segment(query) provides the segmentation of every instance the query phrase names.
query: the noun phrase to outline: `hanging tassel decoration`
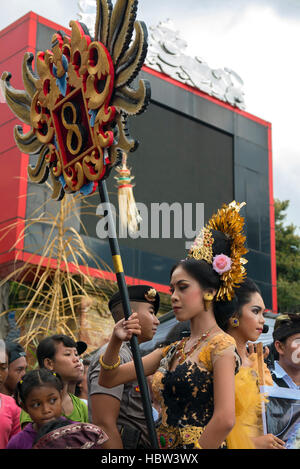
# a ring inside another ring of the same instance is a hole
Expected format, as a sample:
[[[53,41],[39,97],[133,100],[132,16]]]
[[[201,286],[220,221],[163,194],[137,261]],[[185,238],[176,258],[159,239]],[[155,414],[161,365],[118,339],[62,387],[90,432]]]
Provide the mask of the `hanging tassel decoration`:
[[[122,166],[115,168],[119,175],[114,177],[118,184],[118,199],[119,207],[120,225],[122,232],[126,233],[127,227],[129,233],[136,233],[138,230],[138,226],[142,219],[138,211],[133,193],[133,186],[132,181],[135,177],[131,175],[131,170],[127,166],[127,155],[123,152],[122,161]]]

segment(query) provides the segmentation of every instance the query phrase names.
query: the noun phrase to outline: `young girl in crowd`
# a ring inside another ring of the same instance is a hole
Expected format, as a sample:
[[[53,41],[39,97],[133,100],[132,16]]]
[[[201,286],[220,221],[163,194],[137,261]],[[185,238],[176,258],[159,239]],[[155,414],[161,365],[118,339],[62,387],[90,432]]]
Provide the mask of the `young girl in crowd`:
[[[75,389],[74,383],[81,380],[83,375],[83,368],[80,361],[79,355],[86,350],[87,345],[82,342],[76,342],[70,337],[61,334],[45,337],[39,344],[36,351],[38,361],[40,369],[45,368],[59,375],[63,383],[62,398],[63,416],[72,421],[81,422],[88,422],[88,412],[87,405],[69,391],[68,386],[73,383]],[[30,416],[22,410],[20,419],[22,429],[26,424],[31,422]]]
[[[16,390],[15,397],[16,401],[29,415],[32,421],[21,431],[16,435],[11,438],[6,449],[31,449],[35,441],[38,432],[43,425],[62,416],[62,393],[63,385],[60,376],[46,369],[40,369],[28,372],[18,384]]]
[[[226,448],[226,438],[234,426],[235,420],[235,396],[234,377],[239,368],[240,360],[236,352],[235,340],[220,328],[219,323],[231,316],[235,310],[232,302],[235,286],[243,281],[245,274],[243,254],[247,252],[244,246],[245,238],[242,234],[243,220],[239,215],[240,205],[234,202],[228,206],[224,206],[209,222],[199,235],[191,249],[186,260],[181,261],[172,269],[170,282],[172,307],[177,320],[190,322],[191,335],[163,349],[158,349],[142,359],[146,376],[154,374],[152,386],[153,391],[161,406],[161,414],[162,422],[157,431],[159,447],[164,448],[191,448],[204,449]],[[100,357],[101,369],[98,383],[109,388],[136,379],[136,375],[133,361],[120,366],[118,354],[122,341],[127,341],[135,334],[140,334],[140,325],[134,312],[128,321],[122,320],[116,324],[111,339],[104,355]]]
[[[256,353],[249,354],[247,348],[248,341],[252,342],[256,342],[263,330],[265,320],[263,315],[265,307],[259,288],[251,279],[247,278],[236,291],[236,312],[228,321],[224,321],[223,327],[235,340],[238,352],[242,361],[242,365],[235,379],[236,397],[236,425],[227,440],[229,448],[234,449],[284,449],[284,442],[272,434],[263,435],[262,422],[262,397],[259,391],[258,380],[258,358]],[[273,385],[272,377],[265,363],[263,363],[264,369],[265,384],[271,386]]]
[[[20,425],[20,413],[21,409],[17,406],[13,398],[4,394],[0,393],[0,449],[5,449],[8,442],[10,438],[17,434],[21,430]],[[4,341],[0,340],[0,387],[4,384],[8,374],[8,364],[9,358],[6,349]]]

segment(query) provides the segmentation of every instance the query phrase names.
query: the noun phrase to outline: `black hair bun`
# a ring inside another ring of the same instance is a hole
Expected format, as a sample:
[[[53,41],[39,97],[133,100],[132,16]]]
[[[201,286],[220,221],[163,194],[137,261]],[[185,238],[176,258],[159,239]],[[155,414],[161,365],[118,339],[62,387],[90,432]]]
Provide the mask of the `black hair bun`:
[[[230,301],[215,301],[214,304],[214,312],[217,324],[222,329],[227,331],[228,321],[234,314],[237,311],[238,307],[238,301],[236,297],[235,297]]]
[[[229,237],[223,233],[222,232],[211,229],[212,236],[214,240],[213,247],[213,256],[220,255],[218,254],[223,254],[229,257],[230,257],[231,253],[231,241]]]

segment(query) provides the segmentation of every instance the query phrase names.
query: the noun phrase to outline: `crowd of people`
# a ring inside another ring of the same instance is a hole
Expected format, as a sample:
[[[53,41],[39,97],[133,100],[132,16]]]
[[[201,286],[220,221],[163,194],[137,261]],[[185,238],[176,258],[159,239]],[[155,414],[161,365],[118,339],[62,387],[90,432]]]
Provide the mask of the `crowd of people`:
[[[219,210],[200,233],[185,259],[178,262],[170,272],[170,289],[172,309],[176,318],[180,322],[154,350],[141,358],[149,387],[158,444],[161,449],[285,449],[287,443],[274,434],[264,432],[262,417],[268,397],[260,392],[259,377],[262,372],[265,385],[300,390],[300,314],[284,314],[277,317],[274,328],[273,339],[262,360],[252,344],[258,342],[263,331],[265,320],[265,304],[259,288],[246,274],[244,255],[246,251],[240,204],[233,203]],[[109,343],[90,354],[86,353],[87,345],[64,335],[55,335],[42,339],[36,350],[38,368],[27,371],[26,353],[19,344],[0,342],[0,449],[13,449],[82,448],[123,449],[152,448],[130,343],[131,338],[136,334],[139,344],[152,340],[159,324],[157,316],[160,303],[159,293],[150,285],[128,286],[128,292],[132,314],[126,321],[120,292],[114,293],[108,305],[115,323]]]

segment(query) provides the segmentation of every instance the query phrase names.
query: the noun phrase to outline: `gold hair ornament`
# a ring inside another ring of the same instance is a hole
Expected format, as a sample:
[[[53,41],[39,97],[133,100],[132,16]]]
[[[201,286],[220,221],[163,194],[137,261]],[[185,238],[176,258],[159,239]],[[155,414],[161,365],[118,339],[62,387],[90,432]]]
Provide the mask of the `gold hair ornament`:
[[[213,244],[214,240],[211,232],[208,228],[204,227],[201,231],[195,241],[189,252],[188,257],[192,257],[197,260],[204,260],[210,264],[212,264],[213,260]]]
[[[247,262],[243,257],[248,251],[245,245],[246,238],[243,232],[244,222],[244,218],[240,216],[240,209],[247,204],[243,202],[240,204],[233,200],[229,205],[225,205],[213,215],[205,227],[201,231],[191,248],[188,254],[187,258],[193,258],[197,260],[204,260],[210,264],[213,264],[213,245],[214,241],[211,230],[219,231],[225,234],[231,241],[231,251],[230,256],[231,264],[230,269],[220,275],[221,285],[216,295],[216,301],[226,300],[231,301],[234,296],[234,290],[244,279],[246,275],[246,270],[244,266]]]

